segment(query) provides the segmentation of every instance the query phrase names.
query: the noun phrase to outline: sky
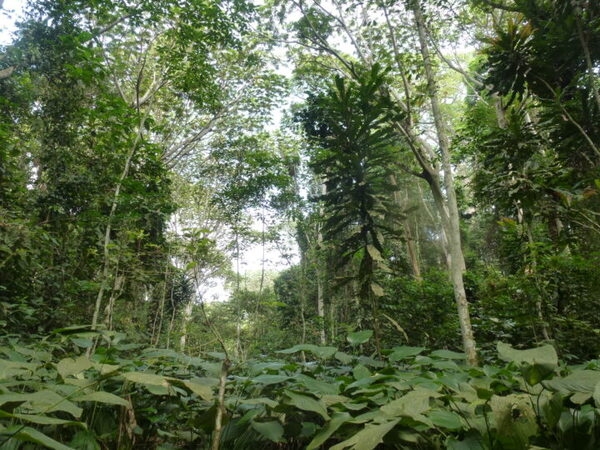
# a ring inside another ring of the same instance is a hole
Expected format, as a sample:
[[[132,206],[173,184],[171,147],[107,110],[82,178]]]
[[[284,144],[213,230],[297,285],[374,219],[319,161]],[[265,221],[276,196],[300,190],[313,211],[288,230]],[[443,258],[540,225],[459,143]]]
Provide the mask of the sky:
[[[25,0],[0,0],[0,45],[5,45],[11,42],[11,34],[15,29],[15,21],[19,16],[25,3]]]

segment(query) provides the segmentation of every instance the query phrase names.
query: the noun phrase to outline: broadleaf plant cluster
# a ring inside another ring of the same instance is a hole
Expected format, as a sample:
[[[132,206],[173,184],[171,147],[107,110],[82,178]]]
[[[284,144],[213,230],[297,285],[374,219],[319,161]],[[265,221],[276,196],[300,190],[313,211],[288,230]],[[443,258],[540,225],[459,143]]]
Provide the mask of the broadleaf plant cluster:
[[[464,354],[448,350],[427,350],[422,347],[399,346],[383,351],[383,357],[362,355],[357,350],[373,336],[370,332],[348,334],[347,348],[299,345],[276,352],[277,357],[254,358],[231,367],[225,386],[225,416],[220,445],[224,448],[333,449],[517,449],[596,448],[600,437],[600,365],[595,360],[577,367],[561,364],[553,347],[549,345],[523,350],[498,342],[496,363],[473,367],[466,364]],[[8,450],[35,445],[53,449],[148,448],[209,448],[216,412],[221,363],[225,355],[215,352],[194,358],[171,350],[143,347],[129,342],[124,334],[70,327],[29,345],[11,337],[4,338],[0,350],[0,445]],[[84,355],[89,345],[96,347],[90,359]]]

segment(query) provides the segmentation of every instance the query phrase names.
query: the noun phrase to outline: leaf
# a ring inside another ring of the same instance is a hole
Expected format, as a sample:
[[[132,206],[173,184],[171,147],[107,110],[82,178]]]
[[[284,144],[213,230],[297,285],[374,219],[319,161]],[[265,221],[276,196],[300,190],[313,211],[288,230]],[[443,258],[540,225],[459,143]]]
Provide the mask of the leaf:
[[[437,350],[430,353],[430,356],[445,359],[458,360],[462,360],[466,358],[466,355],[463,353],[456,352],[448,350],[443,349],[441,350]]]
[[[344,364],[349,364],[354,360],[354,356],[348,354],[343,352],[336,352],[334,356],[337,360]]]
[[[131,371],[133,372],[126,372],[121,375],[130,382],[154,386],[161,386],[168,387],[169,383],[166,377],[159,375],[150,373]]]
[[[114,394],[107,392],[101,391],[98,391],[78,396],[71,400],[78,402],[83,402],[88,401],[121,406],[129,407],[130,405],[128,401]]]
[[[67,420],[48,416],[44,415],[28,414],[18,413],[8,413],[4,411],[0,410],[0,417],[5,418],[12,418],[22,420],[41,425],[56,425],[75,426],[80,427],[86,429],[87,425],[83,422]]]
[[[88,430],[79,430],[73,437],[70,443],[70,445],[79,450],[102,450],[94,435],[94,433]]]
[[[314,450],[318,448],[326,442],[337,430],[342,425],[352,418],[350,414],[346,412],[336,412],[331,419],[326,425],[313,439],[306,448],[306,450]]]
[[[330,419],[325,406],[324,403],[309,396],[301,394],[296,393],[286,390],[285,393],[289,400],[285,403],[294,406],[304,411],[311,411],[316,413],[322,416],[326,420]]]
[[[462,418],[456,413],[452,411],[440,410],[433,410],[428,413],[427,416],[435,426],[448,430],[453,431],[457,431],[463,428]]]
[[[7,435],[11,438],[26,442],[32,442],[54,450],[75,450],[71,447],[69,447],[30,427],[13,426],[7,428],[2,431],[2,435]]]
[[[449,450],[487,450],[488,447],[485,446],[481,437],[476,431],[471,431],[463,440],[459,441],[454,438],[455,437],[450,436],[446,442],[446,448]]]
[[[409,342],[409,338],[407,333],[406,332],[400,325],[398,322],[388,315],[382,312],[382,316],[386,318],[390,321],[397,331],[403,335],[407,343]]]
[[[376,297],[383,297],[385,294],[385,292],[383,288],[378,284],[374,282],[371,282],[370,286],[371,288],[371,290]]]
[[[497,430],[497,438],[501,444],[501,448],[527,448],[531,437],[537,435],[538,431],[537,418],[536,414],[532,407],[532,399],[530,395],[522,394],[511,394],[506,396],[500,396],[494,395],[489,403],[493,413],[491,416],[492,422]]]
[[[12,378],[16,376],[23,375],[27,374],[37,369],[38,364],[18,361],[5,360],[1,359],[0,362],[0,379],[7,379]]]
[[[349,448],[356,450],[373,450],[378,444],[382,442],[385,435],[392,430],[399,420],[391,421],[376,425],[368,425],[362,430],[350,438],[334,446],[330,447],[330,450],[341,450]]]
[[[353,370],[353,375],[356,380],[359,380],[367,378],[371,376],[371,373],[368,368],[361,364],[356,365]]]
[[[584,393],[588,395],[588,398],[594,395],[595,402],[600,383],[600,371],[586,370],[577,370],[563,378],[555,378],[551,380],[542,381],[544,387],[555,392],[559,392],[564,395],[568,395],[576,393]]]
[[[327,359],[331,357],[339,350],[335,347],[320,346],[309,344],[300,344],[302,345],[297,345],[288,349],[278,351],[277,353],[287,354],[291,354],[303,351],[309,352],[314,354],[318,357],[322,359]]]
[[[558,366],[558,357],[554,347],[549,344],[535,348],[523,350],[518,350],[507,344],[498,341],[497,347],[498,353],[500,358],[505,361],[520,363],[527,363],[531,365],[539,365],[547,367],[553,370]]]
[[[596,408],[600,408],[600,383],[597,383],[594,389],[593,396],[594,401],[596,406]]]
[[[316,395],[335,395],[339,393],[339,382],[329,382],[318,380],[303,374],[299,374],[295,377],[298,383],[306,387],[308,391]]]
[[[262,422],[252,421],[251,424],[252,428],[265,437],[273,442],[279,443],[280,442],[285,442],[284,438],[283,440],[284,429],[280,422],[276,421]]]
[[[408,358],[419,354],[426,349],[422,347],[400,346],[394,348],[392,353],[390,354],[388,358],[390,362],[394,362]]]
[[[261,398],[257,398],[247,399],[239,401],[240,404],[259,405],[266,405],[270,407],[270,408],[274,408],[278,406],[280,404],[277,402],[269,398],[263,397],[259,397]]]
[[[79,347],[86,348],[90,348],[93,346],[94,342],[92,339],[72,337],[70,338],[73,343]]]
[[[384,260],[380,252],[376,247],[371,244],[367,244],[367,252],[372,259],[377,262],[383,262]]]
[[[204,400],[209,401],[213,400],[213,392],[211,386],[206,384],[202,384],[196,381],[184,380],[183,384],[195,394]]]
[[[558,357],[554,348],[550,345],[546,345],[532,349],[522,350],[513,349],[510,345],[499,342],[497,346],[500,358],[504,360],[521,364],[525,363],[521,368],[522,373],[527,383],[533,386],[545,379],[551,377],[558,365]]]
[[[347,340],[350,344],[354,346],[368,342],[373,335],[373,330],[361,330],[363,331],[354,332],[347,335]]]
[[[251,379],[253,383],[262,384],[266,386],[274,384],[282,383],[291,379],[291,377],[284,375],[275,375],[263,374],[258,376]]]
[[[7,403],[16,402],[24,403],[33,413],[47,413],[57,411],[67,412],[77,419],[81,416],[83,410],[65,398],[53,391],[45,390],[36,392],[30,393],[13,393],[0,395],[0,405]]]
[[[84,356],[81,356],[76,359],[70,358],[66,358],[59,361],[56,365],[57,370],[61,377],[65,378],[72,375],[76,375],[94,366],[93,364],[89,359]]]
[[[421,415],[425,412],[431,409],[430,404],[430,399],[439,397],[442,395],[437,392],[425,389],[417,389],[407,393],[406,395],[387,404],[381,407],[381,411],[390,417],[405,416],[418,420],[422,419]]]

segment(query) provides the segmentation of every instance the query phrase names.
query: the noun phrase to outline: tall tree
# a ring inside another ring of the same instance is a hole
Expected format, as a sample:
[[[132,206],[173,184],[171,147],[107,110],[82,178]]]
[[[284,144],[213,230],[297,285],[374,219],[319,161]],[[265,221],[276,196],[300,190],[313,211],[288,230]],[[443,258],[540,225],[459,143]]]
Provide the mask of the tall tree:
[[[379,297],[383,296],[383,290],[377,281],[378,273],[385,265],[385,236],[393,235],[394,228],[387,225],[398,220],[399,211],[391,193],[395,189],[390,180],[397,167],[396,153],[393,148],[396,137],[391,124],[393,111],[391,100],[379,94],[386,78],[377,65],[370,70],[352,82],[339,77],[324,95],[311,100],[303,115],[304,127],[308,135],[318,145],[311,163],[316,175],[322,179],[326,191],[319,197],[324,206],[324,235],[327,240],[336,242],[335,258],[339,268],[347,267],[353,261],[357,266],[357,272],[349,277],[357,282],[360,298],[370,309],[378,348],[381,338],[379,311]]]
[[[442,12],[443,6],[415,1],[394,3],[337,1],[326,5],[320,2],[293,2],[294,7],[303,15],[292,27],[303,50],[299,50],[300,75],[310,71],[305,61],[310,61],[310,67],[318,72],[330,70],[356,80],[356,66],[371,66],[376,63],[390,67],[391,81],[384,88],[394,101],[398,113],[394,125],[400,139],[413,156],[412,162],[405,167],[406,171],[425,181],[435,203],[445,244],[447,264],[453,283],[455,300],[460,319],[464,349],[470,363],[475,364],[477,360],[475,344],[463,279],[465,266],[460,237],[459,216],[451,163],[449,124],[444,121],[438,83],[440,70],[435,50],[442,47],[431,17]],[[319,76],[303,78],[308,83],[319,84]],[[346,43],[343,47],[332,44],[340,41]],[[444,14],[454,14],[449,8]],[[434,118],[434,126],[427,125]]]

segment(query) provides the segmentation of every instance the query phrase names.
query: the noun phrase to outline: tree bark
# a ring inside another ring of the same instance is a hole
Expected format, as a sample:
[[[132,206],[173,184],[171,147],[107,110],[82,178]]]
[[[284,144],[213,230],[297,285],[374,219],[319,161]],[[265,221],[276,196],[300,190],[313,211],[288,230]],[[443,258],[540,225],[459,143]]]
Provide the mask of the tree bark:
[[[476,346],[470,319],[469,305],[466,296],[463,275],[466,268],[461,243],[459,216],[450,157],[449,140],[445,122],[442,115],[437,92],[437,83],[433,68],[430,54],[422,9],[419,1],[415,0],[412,4],[413,13],[418,33],[421,54],[427,80],[427,93],[430,101],[431,111],[434,121],[442,163],[443,177],[443,184],[445,192],[445,210],[448,215],[442,214],[442,218],[448,242],[448,266],[453,287],[461,331],[464,350],[469,364],[477,365],[477,357]]]

